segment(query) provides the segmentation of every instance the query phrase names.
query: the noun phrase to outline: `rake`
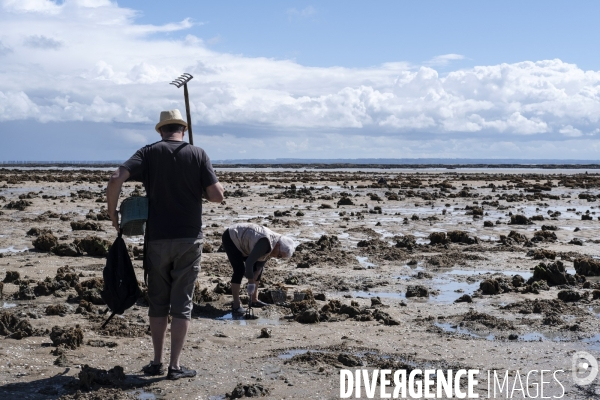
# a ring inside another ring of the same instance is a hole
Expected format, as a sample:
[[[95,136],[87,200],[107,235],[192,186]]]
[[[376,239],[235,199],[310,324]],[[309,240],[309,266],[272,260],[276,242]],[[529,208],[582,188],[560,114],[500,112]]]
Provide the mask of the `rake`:
[[[192,126],[190,110],[189,105],[189,99],[188,94],[187,83],[194,77],[188,73],[184,73],[169,84],[176,86],[178,88],[184,87],[184,95],[185,101],[187,122],[188,126],[189,138],[189,143],[193,145],[193,141]]]

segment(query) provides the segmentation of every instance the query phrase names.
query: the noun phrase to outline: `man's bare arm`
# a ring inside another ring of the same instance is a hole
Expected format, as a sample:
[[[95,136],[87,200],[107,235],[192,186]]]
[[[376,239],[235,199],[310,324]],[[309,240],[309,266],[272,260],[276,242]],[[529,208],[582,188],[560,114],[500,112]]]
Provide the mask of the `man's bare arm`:
[[[213,202],[219,203],[223,201],[223,196],[224,190],[220,182],[218,182],[206,188],[206,197],[208,201]]]
[[[119,167],[111,176],[108,183],[107,188],[107,204],[108,212],[112,222],[113,227],[119,232],[119,220],[117,210],[117,206],[119,197],[123,183],[130,177],[130,173],[127,169],[123,167]]]

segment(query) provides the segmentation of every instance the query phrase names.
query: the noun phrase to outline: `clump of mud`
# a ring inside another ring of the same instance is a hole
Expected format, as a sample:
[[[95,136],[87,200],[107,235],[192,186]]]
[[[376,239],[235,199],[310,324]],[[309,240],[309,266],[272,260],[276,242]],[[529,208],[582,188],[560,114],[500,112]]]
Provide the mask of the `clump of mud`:
[[[61,243],[52,248],[52,252],[58,256],[73,257],[81,256],[83,254],[82,253],[78,247],[73,243]]]
[[[486,258],[477,254],[466,253],[459,251],[447,251],[445,253],[428,257],[426,258],[426,262],[430,265],[442,268],[448,268],[458,264],[459,265],[466,265],[466,261],[477,261],[486,260]]]
[[[135,317],[129,314],[126,314],[122,317],[115,316],[103,329],[101,326],[105,321],[108,316],[89,314],[88,317],[90,321],[94,323],[93,329],[100,335],[121,337],[142,337],[150,334],[150,328],[142,316]]]
[[[56,326],[53,327],[50,333],[50,338],[52,341],[54,346],[64,346],[71,349],[75,349],[83,344],[83,332],[78,324],[75,328],[72,327],[68,328]]]
[[[515,328],[512,322],[483,313],[477,312],[472,310],[467,313],[463,315],[460,319],[462,321],[461,325],[471,325],[471,326],[482,325],[486,327],[491,329],[506,330],[511,330],[515,329]]]
[[[394,238],[396,242],[396,247],[400,248],[404,248],[410,251],[417,247],[416,239],[415,236],[409,234],[401,237],[394,237]]]
[[[300,244],[296,249],[293,256],[290,260],[290,263],[295,264],[299,268],[307,268],[325,265],[330,265],[335,266],[357,264],[356,259],[349,253],[341,249],[341,245],[336,235],[324,235],[316,241],[310,241]]]
[[[522,314],[540,314],[545,313],[565,315],[574,315],[579,316],[588,315],[585,311],[576,306],[568,304],[560,300],[556,299],[549,300],[545,299],[534,299],[532,300],[526,300],[514,303],[501,307],[502,310],[506,310],[515,311]]]
[[[447,232],[447,236],[450,241],[450,242],[455,243],[474,244],[478,244],[479,243],[479,239],[475,236],[469,235],[468,232],[458,230]]]
[[[13,294],[13,298],[19,300],[32,300],[36,299],[36,296],[34,290],[35,289],[30,286],[29,287],[29,282],[25,281],[27,282],[20,282],[19,284],[19,288],[17,292]]]
[[[597,260],[590,257],[582,257],[574,260],[574,267],[577,274],[585,276],[600,276],[600,260]]]
[[[119,389],[109,388],[100,388],[96,390],[91,392],[86,392],[78,391],[73,394],[67,394],[60,397],[59,400],[135,400],[139,398],[136,395],[129,393],[123,391]]]
[[[333,322],[350,318],[352,318],[357,321],[379,321],[385,325],[399,325],[399,322],[385,312],[375,306],[361,308],[357,302],[352,301],[350,305],[341,303],[339,300],[331,300],[321,308],[319,315],[319,321],[326,321]]]
[[[101,385],[117,387],[123,383],[125,379],[124,369],[120,366],[116,366],[109,370],[94,368],[87,365],[84,365],[78,376],[79,380],[79,384],[82,389],[89,390],[93,389]]]
[[[11,201],[7,204],[6,204],[4,208],[9,209],[13,209],[21,211],[23,211],[29,206],[33,204],[31,201],[26,201],[28,200],[20,199],[22,200]]]
[[[411,285],[407,287],[406,296],[407,298],[412,297],[429,297],[429,289],[422,285]]]
[[[111,243],[104,239],[102,239],[96,236],[87,236],[83,239],[76,239],[74,242],[75,245],[90,256],[96,256],[105,257],[108,253],[109,248],[110,250]]]
[[[510,224],[519,225],[529,225],[534,223],[528,218],[524,215],[519,214],[517,215],[511,215],[511,217]]]
[[[564,285],[574,285],[576,282],[575,277],[567,273],[564,265],[560,260],[555,262],[546,264],[545,263],[541,263],[536,266],[533,275],[526,283],[531,284],[536,281],[546,281],[549,286]]]
[[[500,239],[501,243],[508,246],[512,246],[517,244],[521,245],[530,246],[531,244],[530,240],[524,235],[513,230],[511,230],[507,236],[504,235],[500,235]]]
[[[207,288],[200,288],[200,284],[197,280],[193,295],[193,302],[197,303],[206,302],[211,302],[218,301],[221,296],[213,291],[211,291]]]
[[[36,250],[44,252],[48,252],[52,250],[52,248],[58,245],[58,240],[52,233],[48,232],[44,232],[39,235],[32,243]]]
[[[76,231],[77,230],[102,231],[102,226],[98,223],[88,220],[83,220],[81,221],[74,221],[70,223],[72,230]]]
[[[79,305],[76,310],[75,312],[76,314],[80,314],[95,313],[97,310],[95,306],[91,303],[85,300],[80,300]]]
[[[246,397],[265,397],[270,393],[270,389],[267,388],[261,384],[256,383],[256,384],[243,385],[242,383],[238,383],[231,393],[226,393],[226,398],[231,399],[236,399]]]
[[[102,278],[94,278],[78,283],[75,288],[81,300],[84,300],[96,305],[104,305],[105,303],[100,294],[103,288],[104,283]]]
[[[26,337],[33,336],[35,332],[28,320],[19,318],[10,312],[7,311],[0,313],[0,335],[19,340]]]
[[[54,278],[46,277],[44,281],[37,282],[37,286],[33,289],[36,296],[47,296],[53,294],[58,291],[65,291],[77,285],[79,281],[79,277],[73,268],[66,266],[64,267],[59,267],[56,275]]]
[[[19,279],[20,279],[20,275],[18,271],[7,271],[5,277],[3,281],[3,283],[18,283]]]
[[[361,252],[376,260],[397,261],[402,261],[409,258],[409,254],[400,247],[398,246],[390,246],[386,241],[376,238],[373,239],[358,241],[357,246],[361,251]]]
[[[54,305],[48,305],[45,310],[46,315],[55,315],[64,316],[66,315],[68,311],[68,307],[66,305],[62,304],[56,304]]]
[[[317,348],[301,354],[297,354],[285,361],[285,364],[307,364],[313,367],[327,365],[337,368],[350,368],[363,366],[367,366],[371,368],[390,369],[395,370],[404,369],[410,372],[415,368],[416,363],[411,355],[386,354],[380,354],[377,349],[352,348],[342,345],[337,345],[324,348]]]

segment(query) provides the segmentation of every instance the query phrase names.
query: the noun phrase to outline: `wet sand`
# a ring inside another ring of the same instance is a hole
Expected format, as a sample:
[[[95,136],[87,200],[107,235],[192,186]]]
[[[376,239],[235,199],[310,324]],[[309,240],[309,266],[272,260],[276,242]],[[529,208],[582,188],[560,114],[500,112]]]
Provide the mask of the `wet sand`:
[[[300,171],[216,170],[227,191],[224,204],[204,203],[204,251],[191,327],[181,364],[198,370],[197,378],[174,381],[144,377],[139,370],[153,357],[145,299],[100,330],[104,309],[98,296],[105,259],[102,254],[117,235],[102,210],[105,204],[106,171],[0,170],[0,278],[3,297],[0,301],[0,356],[0,398],[116,398],[217,399],[233,393],[238,384],[246,385],[250,393],[272,398],[339,398],[339,372],[340,368],[481,369],[479,397],[487,396],[487,371],[565,370],[560,377],[568,399],[598,398],[600,388],[575,386],[571,378],[572,353],[583,350],[600,357],[600,277],[592,276],[599,254],[598,174],[561,171],[508,173],[452,170],[431,172],[355,171]],[[285,302],[254,311],[258,319],[232,319],[228,291],[230,269],[224,252],[219,252],[221,232],[234,222],[254,222],[293,237],[300,245],[291,261],[268,261],[260,291],[265,302],[284,290]],[[127,241],[139,280],[143,282],[140,253],[143,237],[129,237]],[[127,182],[121,197],[144,193],[141,186]],[[545,395],[560,395],[560,387],[554,384]],[[295,292],[304,292],[304,301],[293,301]]]

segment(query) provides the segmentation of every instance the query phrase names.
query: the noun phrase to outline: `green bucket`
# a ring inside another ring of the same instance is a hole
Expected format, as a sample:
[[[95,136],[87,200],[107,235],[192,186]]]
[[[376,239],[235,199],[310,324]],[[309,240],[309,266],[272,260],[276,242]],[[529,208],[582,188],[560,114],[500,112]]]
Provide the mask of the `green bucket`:
[[[144,235],[146,223],[148,216],[148,198],[140,196],[132,196],[122,201],[120,209],[121,217],[121,221],[120,225],[123,235],[130,236]]]

